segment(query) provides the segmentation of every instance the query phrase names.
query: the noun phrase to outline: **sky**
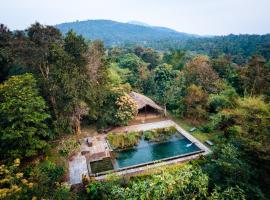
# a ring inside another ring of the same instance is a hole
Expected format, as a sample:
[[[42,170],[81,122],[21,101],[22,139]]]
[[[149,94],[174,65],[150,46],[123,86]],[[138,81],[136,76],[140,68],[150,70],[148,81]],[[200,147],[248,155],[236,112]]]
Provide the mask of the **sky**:
[[[65,22],[70,22],[78,20],[99,19],[108,19],[122,22],[135,21],[140,21],[151,25],[168,27],[176,30],[182,32],[204,35],[226,35],[231,33],[236,34],[261,34],[270,33],[270,0],[0,0],[0,5],[1,9],[0,16],[0,22],[8,26],[11,30],[20,29],[24,29],[28,27],[32,24],[37,21],[43,24],[53,25]]]

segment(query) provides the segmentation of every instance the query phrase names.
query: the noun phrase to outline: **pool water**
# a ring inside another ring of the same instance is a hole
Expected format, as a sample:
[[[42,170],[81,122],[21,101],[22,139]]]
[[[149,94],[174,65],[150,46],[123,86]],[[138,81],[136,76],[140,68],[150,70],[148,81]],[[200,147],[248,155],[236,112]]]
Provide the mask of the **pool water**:
[[[183,154],[195,152],[201,150],[194,144],[191,145],[191,142],[186,138],[181,135],[177,135],[179,136],[174,136],[168,141],[161,143],[157,143],[149,142],[143,139],[141,140],[137,146],[131,149],[123,150],[119,151],[115,151],[115,159],[113,160],[114,168],[115,169],[123,168],[131,166],[145,163],[158,160],[167,158],[181,155]]]

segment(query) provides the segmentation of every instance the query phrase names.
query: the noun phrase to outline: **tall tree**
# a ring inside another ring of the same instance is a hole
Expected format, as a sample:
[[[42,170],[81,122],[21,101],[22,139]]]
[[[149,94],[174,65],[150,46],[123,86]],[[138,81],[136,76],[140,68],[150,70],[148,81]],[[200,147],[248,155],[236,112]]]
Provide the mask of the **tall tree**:
[[[12,33],[7,27],[2,24],[0,24],[0,83],[4,81],[7,78],[9,70],[10,70],[10,65],[13,61],[12,52],[12,37]]]
[[[160,103],[164,105],[165,108],[173,94],[171,88],[172,84],[174,80],[177,76],[177,71],[173,70],[171,65],[165,64],[161,64],[154,70],[154,74],[153,76],[156,89],[156,93],[155,95],[157,99]]]
[[[46,112],[46,105],[44,99],[39,94],[37,87],[36,81],[31,74],[24,74],[26,75],[14,76],[10,78],[2,84],[0,86],[0,147],[1,145],[0,152],[1,158],[7,159],[14,158],[21,158],[34,156],[46,146],[46,139],[51,137],[46,121],[50,116]]]
[[[209,59],[208,57],[200,55],[200,56],[195,57],[193,60],[188,63],[184,69],[186,82],[188,86],[189,85],[194,84],[200,86],[205,90],[208,92],[212,93],[213,92],[217,92],[218,90],[217,84],[219,80],[219,78],[217,74],[213,69],[210,64]]]
[[[249,95],[257,95],[264,94],[269,91],[270,83],[270,69],[268,69],[266,65],[266,61],[262,56],[254,55],[249,61],[246,67],[243,68],[240,75],[243,83],[243,86],[246,91]]]
[[[149,71],[147,67],[149,65],[146,63],[140,58],[134,54],[130,53],[123,56],[119,59],[119,66],[122,68],[128,68],[132,73],[127,77],[127,81],[133,88],[138,90],[142,90],[143,86],[149,75]]]

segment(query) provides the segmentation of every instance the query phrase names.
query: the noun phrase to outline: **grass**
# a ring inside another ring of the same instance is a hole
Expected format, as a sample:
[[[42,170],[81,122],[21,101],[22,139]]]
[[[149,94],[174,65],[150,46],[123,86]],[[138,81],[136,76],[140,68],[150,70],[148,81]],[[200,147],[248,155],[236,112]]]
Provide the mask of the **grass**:
[[[210,133],[205,133],[198,129],[198,127],[195,128],[197,128],[196,131],[192,132],[191,134],[200,141],[204,143],[206,140],[210,140],[214,142],[215,143],[219,143],[220,141],[220,137],[222,136],[222,132],[218,131],[214,131]],[[173,120],[184,129],[187,131],[188,131],[193,127],[195,126],[191,124],[191,123],[186,120],[180,118],[174,117],[172,117]]]

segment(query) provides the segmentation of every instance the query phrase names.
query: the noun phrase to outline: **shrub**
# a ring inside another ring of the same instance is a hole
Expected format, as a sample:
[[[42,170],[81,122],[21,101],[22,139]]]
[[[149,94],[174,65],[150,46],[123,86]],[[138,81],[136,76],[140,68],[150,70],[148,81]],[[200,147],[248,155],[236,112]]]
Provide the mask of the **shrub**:
[[[135,101],[128,95],[127,94],[122,96],[117,99],[116,104],[118,108],[118,109],[115,115],[117,121],[119,125],[125,125],[127,124],[129,120],[133,119],[137,114],[138,110],[137,109],[137,105]]]
[[[232,135],[238,135],[236,134],[241,133],[242,129],[241,126],[235,125],[230,127],[229,127],[226,132],[227,134]]]
[[[137,145],[139,141],[140,137],[140,133],[138,132],[132,132],[128,133],[109,133],[107,137],[107,138],[114,149],[115,148],[122,148],[122,149],[131,147]]]
[[[153,141],[162,141],[167,140],[178,131],[177,130],[175,127],[171,126],[172,127],[160,128],[152,130],[145,131],[144,130],[143,135],[146,140]]]
[[[205,133],[209,133],[213,131],[213,128],[211,124],[209,122],[208,124],[202,125],[199,129],[203,132]]]
[[[74,139],[72,138],[70,139],[61,141],[61,143],[59,145],[59,150],[58,150],[61,155],[64,156],[69,156],[71,155],[78,150],[79,146],[78,142]]]

